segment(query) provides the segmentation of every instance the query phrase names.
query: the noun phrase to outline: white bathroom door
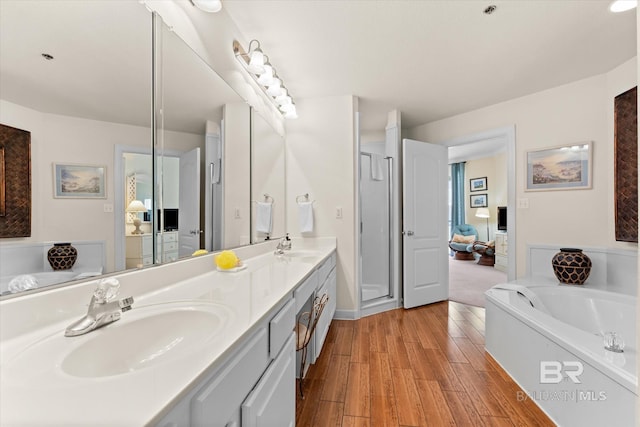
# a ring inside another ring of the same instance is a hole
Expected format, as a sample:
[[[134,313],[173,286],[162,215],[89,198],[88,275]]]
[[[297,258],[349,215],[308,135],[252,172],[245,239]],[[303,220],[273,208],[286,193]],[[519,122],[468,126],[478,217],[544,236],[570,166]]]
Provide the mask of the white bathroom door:
[[[410,308],[448,299],[448,282],[449,278],[447,252],[448,243],[447,228],[447,213],[448,203],[447,199],[448,161],[446,147],[407,139],[403,139],[403,278],[404,308]]]
[[[200,247],[200,148],[196,148],[180,156],[179,176],[179,211],[178,220],[179,224],[178,228],[179,236],[178,240],[179,246],[179,257],[189,256]]]

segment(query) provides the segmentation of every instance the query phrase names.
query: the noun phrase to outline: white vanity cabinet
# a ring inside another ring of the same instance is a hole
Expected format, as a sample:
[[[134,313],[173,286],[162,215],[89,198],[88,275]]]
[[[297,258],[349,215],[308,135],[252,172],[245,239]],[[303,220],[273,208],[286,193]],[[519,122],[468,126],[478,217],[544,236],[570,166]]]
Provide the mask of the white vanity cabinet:
[[[232,353],[166,415],[156,426],[162,427],[205,426],[209,427],[286,426],[295,425],[295,343],[293,330],[295,322],[295,304],[293,298],[289,298],[270,313],[252,332],[250,336],[242,341]]]
[[[317,324],[315,334],[310,343],[308,362],[313,363],[320,352],[336,309],[336,255],[334,251],[292,290],[288,297],[271,310],[241,341],[230,350],[228,355],[189,392],[155,425],[159,427],[209,426],[214,427],[295,427],[296,403],[296,376],[298,372],[295,327],[298,314],[308,310],[315,297],[328,294],[329,300]]]
[[[335,251],[318,269],[316,273],[318,276],[318,287],[316,293],[317,296],[321,297],[326,293],[328,296],[328,301],[317,323],[314,339],[314,355],[313,360],[315,361],[320,354],[332,320],[336,310],[336,256]]]
[[[295,340],[295,333],[291,333],[284,347],[279,355],[267,370],[258,384],[242,405],[242,427],[270,427],[274,426],[289,427],[295,426],[296,385],[295,376],[296,359]]]

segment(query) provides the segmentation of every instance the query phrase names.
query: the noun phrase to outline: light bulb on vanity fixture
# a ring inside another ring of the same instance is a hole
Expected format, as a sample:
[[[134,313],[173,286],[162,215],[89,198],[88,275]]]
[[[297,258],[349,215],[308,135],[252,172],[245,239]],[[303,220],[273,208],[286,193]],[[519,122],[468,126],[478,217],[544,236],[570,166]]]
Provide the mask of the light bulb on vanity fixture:
[[[206,12],[213,13],[219,12],[222,8],[222,0],[190,0],[191,4],[201,10]]]
[[[615,0],[610,4],[609,9],[612,12],[617,13],[627,11],[637,7],[638,1],[636,0]]]
[[[147,212],[147,209],[143,203],[139,200],[132,200],[129,204],[126,210],[127,213],[133,213],[134,217],[133,223],[136,228],[132,233],[134,235],[138,235],[145,233],[139,228],[142,222],[138,215],[142,212]]]
[[[239,42],[234,40],[233,45],[233,50],[236,57],[248,74],[258,86],[266,96],[283,115],[282,117],[294,119],[298,117],[295,105],[288,91],[279,77],[275,69],[270,62],[268,56],[263,53],[259,41],[254,39],[250,41],[246,51]]]

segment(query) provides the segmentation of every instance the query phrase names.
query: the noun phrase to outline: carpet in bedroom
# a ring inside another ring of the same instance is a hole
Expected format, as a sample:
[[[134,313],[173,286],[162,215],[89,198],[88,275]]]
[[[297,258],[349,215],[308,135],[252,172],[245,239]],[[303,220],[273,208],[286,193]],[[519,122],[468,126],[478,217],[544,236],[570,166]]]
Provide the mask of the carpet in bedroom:
[[[479,307],[485,307],[485,299],[484,292],[497,284],[507,282],[507,274],[492,267],[479,265],[474,261],[462,261],[453,259],[449,257],[449,300]]]

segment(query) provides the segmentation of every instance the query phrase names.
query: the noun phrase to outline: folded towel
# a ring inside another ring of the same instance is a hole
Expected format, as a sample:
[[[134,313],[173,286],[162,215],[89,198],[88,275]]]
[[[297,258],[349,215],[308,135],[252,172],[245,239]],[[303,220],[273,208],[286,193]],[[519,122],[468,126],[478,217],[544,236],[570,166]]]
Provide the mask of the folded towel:
[[[375,181],[382,181],[384,178],[383,168],[384,158],[383,156],[379,154],[371,153],[371,163],[370,167],[371,171],[371,179]]]
[[[257,218],[256,223],[256,228],[257,232],[268,233],[272,233],[272,210],[273,204],[265,202],[258,202],[256,214]]]
[[[15,293],[31,289],[34,289],[38,287],[38,282],[36,278],[31,275],[26,274],[24,275],[20,275],[15,277],[10,281],[8,285],[8,289],[11,293]]]
[[[300,232],[312,232],[314,224],[313,213],[313,202],[298,202],[299,222],[300,228]]]

